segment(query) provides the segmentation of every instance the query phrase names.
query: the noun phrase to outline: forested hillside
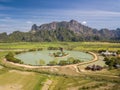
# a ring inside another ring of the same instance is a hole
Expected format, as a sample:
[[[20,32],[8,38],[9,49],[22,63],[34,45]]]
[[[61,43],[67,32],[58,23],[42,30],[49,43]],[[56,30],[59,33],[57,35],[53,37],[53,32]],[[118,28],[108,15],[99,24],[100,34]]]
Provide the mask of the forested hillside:
[[[64,21],[60,22],[54,22],[47,24],[45,24],[38,26],[35,24],[34,24],[29,32],[24,32],[16,31],[8,35],[6,34],[8,33],[1,33],[0,36],[0,42],[14,42],[18,41],[37,42],[49,41],[47,42],[56,41],[120,41],[120,29],[118,28],[115,30],[102,29],[100,30],[94,29],[90,27],[83,25],[80,23],[74,20],[72,20],[68,22]]]

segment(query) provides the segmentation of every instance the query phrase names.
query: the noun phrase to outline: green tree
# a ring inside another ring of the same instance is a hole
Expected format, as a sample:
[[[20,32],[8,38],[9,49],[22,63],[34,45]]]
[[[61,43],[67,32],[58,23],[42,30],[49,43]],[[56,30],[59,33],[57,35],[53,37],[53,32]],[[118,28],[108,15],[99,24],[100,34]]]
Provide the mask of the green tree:
[[[74,64],[82,62],[78,59],[75,59],[73,62]]]
[[[54,61],[50,61],[48,65],[52,66],[57,65],[57,61],[53,60]]]
[[[120,54],[120,50],[119,51],[118,49],[117,54]]]
[[[107,57],[103,60],[105,60],[105,62],[109,67],[111,69],[114,67],[116,67],[116,65],[120,65],[120,58],[118,57],[108,57],[110,58]]]
[[[41,59],[39,61],[39,65],[45,65],[45,61]]]
[[[69,63],[65,60],[61,60],[59,63],[59,65],[64,66],[62,65],[67,65]]]
[[[74,58],[73,57],[69,57],[67,60],[68,64],[73,64],[74,60]]]
[[[14,57],[14,54],[11,52],[9,52],[5,57],[8,61],[16,63],[18,63],[22,64],[23,62],[20,60]]]

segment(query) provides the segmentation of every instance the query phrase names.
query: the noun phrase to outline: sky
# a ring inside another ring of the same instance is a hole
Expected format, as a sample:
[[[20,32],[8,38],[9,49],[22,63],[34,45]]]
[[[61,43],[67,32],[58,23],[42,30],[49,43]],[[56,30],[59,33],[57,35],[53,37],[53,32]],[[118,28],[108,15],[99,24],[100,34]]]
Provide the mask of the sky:
[[[37,24],[39,27],[41,24],[48,23],[55,21],[69,21],[73,19],[85,25],[93,28],[100,29],[104,28],[113,29],[120,28],[120,0],[0,0],[0,33],[5,32],[10,33],[17,30],[26,32],[29,31],[30,31],[31,27],[33,24]]]

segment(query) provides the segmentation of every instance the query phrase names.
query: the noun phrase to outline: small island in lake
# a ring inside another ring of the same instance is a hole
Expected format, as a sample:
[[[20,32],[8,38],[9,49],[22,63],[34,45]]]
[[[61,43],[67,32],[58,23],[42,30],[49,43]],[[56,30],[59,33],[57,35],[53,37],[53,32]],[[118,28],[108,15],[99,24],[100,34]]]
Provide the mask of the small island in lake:
[[[64,49],[60,47],[59,50],[61,50],[53,53],[50,53],[50,56],[59,57],[63,57],[68,55],[70,54],[65,52],[62,50]]]

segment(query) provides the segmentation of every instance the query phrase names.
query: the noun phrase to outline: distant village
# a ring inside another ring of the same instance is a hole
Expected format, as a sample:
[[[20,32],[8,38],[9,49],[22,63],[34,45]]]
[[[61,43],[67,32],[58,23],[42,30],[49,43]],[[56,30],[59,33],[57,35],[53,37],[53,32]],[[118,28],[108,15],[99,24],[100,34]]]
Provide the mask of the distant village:
[[[104,52],[104,51],[100,53],[101,55],[108,56],[117,56],[117,53],[115,52],[111,52],[107,50]]]
[[[111,56],[120,57],[120,53],[117,53],[120,51],[116,52],[111,52],[107,50],[105,51],[103,51],[99,54],[106,56]],[[120,64],[116,64],[115,66],[116,68],[120,68]]]
[[[114,52],[106,50],[101,50],[100,49],[99,54],[105,56],[106,57],[107,55],[107,57],[111,56],[120,57],[120,54],[118,52]],[[93,64],[94,65],[89,65],[85,68],[86,70],[99,71],[103,69],[103,67],[102,66]],[[120,64],[117,64],[113,67],[120,68]]]

